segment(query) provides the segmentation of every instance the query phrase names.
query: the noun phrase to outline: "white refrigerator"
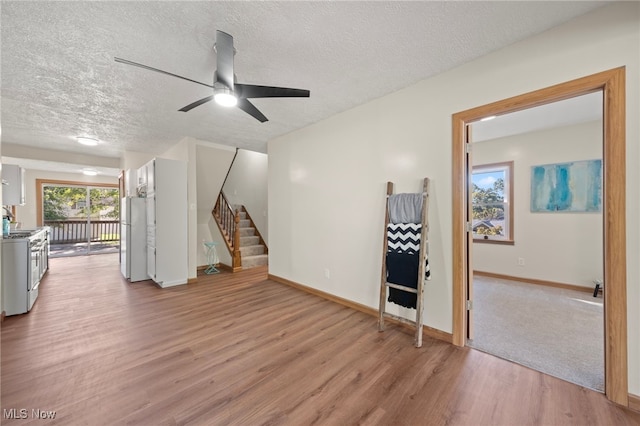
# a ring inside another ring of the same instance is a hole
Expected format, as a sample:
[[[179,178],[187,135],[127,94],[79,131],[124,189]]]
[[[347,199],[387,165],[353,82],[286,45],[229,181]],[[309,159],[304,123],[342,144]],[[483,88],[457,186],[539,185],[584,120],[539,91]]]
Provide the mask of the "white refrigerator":
[[[121,208],[121,249],[120,253],[121,271],[124,277],[133,282],[145,280],[149,279],[147,272],[147,246],[146,235],[147,231],[146,206],[145,199],[136,197],[126,197],[122,199]]]

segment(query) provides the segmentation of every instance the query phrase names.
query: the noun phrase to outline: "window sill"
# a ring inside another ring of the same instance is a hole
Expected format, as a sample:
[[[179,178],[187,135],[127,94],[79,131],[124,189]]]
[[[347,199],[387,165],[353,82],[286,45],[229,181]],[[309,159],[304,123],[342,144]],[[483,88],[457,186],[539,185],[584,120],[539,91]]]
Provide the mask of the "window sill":
[[[490,244],[509,245],[515,245],[515,241],[513,240],[506,240],[486,239],[480,239],[474,238],[472,243],[486,243]]]

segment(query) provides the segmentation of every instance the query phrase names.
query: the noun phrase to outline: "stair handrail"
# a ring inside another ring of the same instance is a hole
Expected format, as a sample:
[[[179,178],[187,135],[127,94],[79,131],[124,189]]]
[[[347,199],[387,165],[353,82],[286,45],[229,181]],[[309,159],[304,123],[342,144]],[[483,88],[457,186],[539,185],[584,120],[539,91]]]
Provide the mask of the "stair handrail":
[[[235,270],[241,267],[240,236],[240,229],[239,224],[240,218],[239,211],[234,209],[228,201],[223,191],[221,189],[212,213],[215,218],[228,250],[232,258],[232,268]]]
[[[233,158],[230,164],[221,187],[221,191],[223,191],[225,185],[231,170],[234,164],[239,151],[239,148],[236,147],[235,153]]]

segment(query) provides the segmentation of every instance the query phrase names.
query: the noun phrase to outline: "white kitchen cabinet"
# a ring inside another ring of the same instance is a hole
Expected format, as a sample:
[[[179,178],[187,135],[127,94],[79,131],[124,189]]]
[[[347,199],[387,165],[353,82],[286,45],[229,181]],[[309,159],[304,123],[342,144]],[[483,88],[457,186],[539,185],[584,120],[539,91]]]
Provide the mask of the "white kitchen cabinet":
[[[136,174],[137,181],[136,184],[137,187],[145,186],[147,183],[147,166],[146,164],[137,169]]]
[[[168,287],[187,283],[188,273],[188,211],[187,188],[187,164],[183,161],[156,158],[146,165],[147,185],[146,209],[147,213],[147,273],[161,287]]]
[[[128,169],[124,171],[124,193],[120,195],[122,198],[127,197],[138,197],[137,187],[138,189],[138,169]]]
[[[160,169],[159,173],[165,175],[171,172],[171,163],[167,163],[162,159],[158,159],[159,161],[152,161],[146,164],[146,173],[147,177],[146,184],[148,194],[154,194],[156,191],[156,165],[160,163]],[[186,184],[186,170],[185,172],[185,186]]]
[[[25,205],[25,186],[24,177],[25,169],[22,168],[16,165],[6,164],[2,164],[2,181],[7,185],[3,185],[2,198],[2,205]]]

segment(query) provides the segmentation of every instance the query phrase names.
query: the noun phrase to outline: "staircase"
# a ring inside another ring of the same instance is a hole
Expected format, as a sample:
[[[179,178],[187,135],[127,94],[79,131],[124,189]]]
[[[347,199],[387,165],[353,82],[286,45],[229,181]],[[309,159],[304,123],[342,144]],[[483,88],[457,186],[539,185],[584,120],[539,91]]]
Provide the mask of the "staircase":
[[[227,200],[223,192],[220,193],[212,214],[224,238],[226,247],[231,255],[233,264],[231,266],[233,272],[258,266],[268,265],[268,249],[263,239],[250,216],[244,207],[240,205],[230,205]]]
[[[237,206],[236,210],[240,216],[239,226],[240,238],[241,263],[243,269],[266,265],[268,264],[268,259],[267,248],[248,214],[243,206]]]

